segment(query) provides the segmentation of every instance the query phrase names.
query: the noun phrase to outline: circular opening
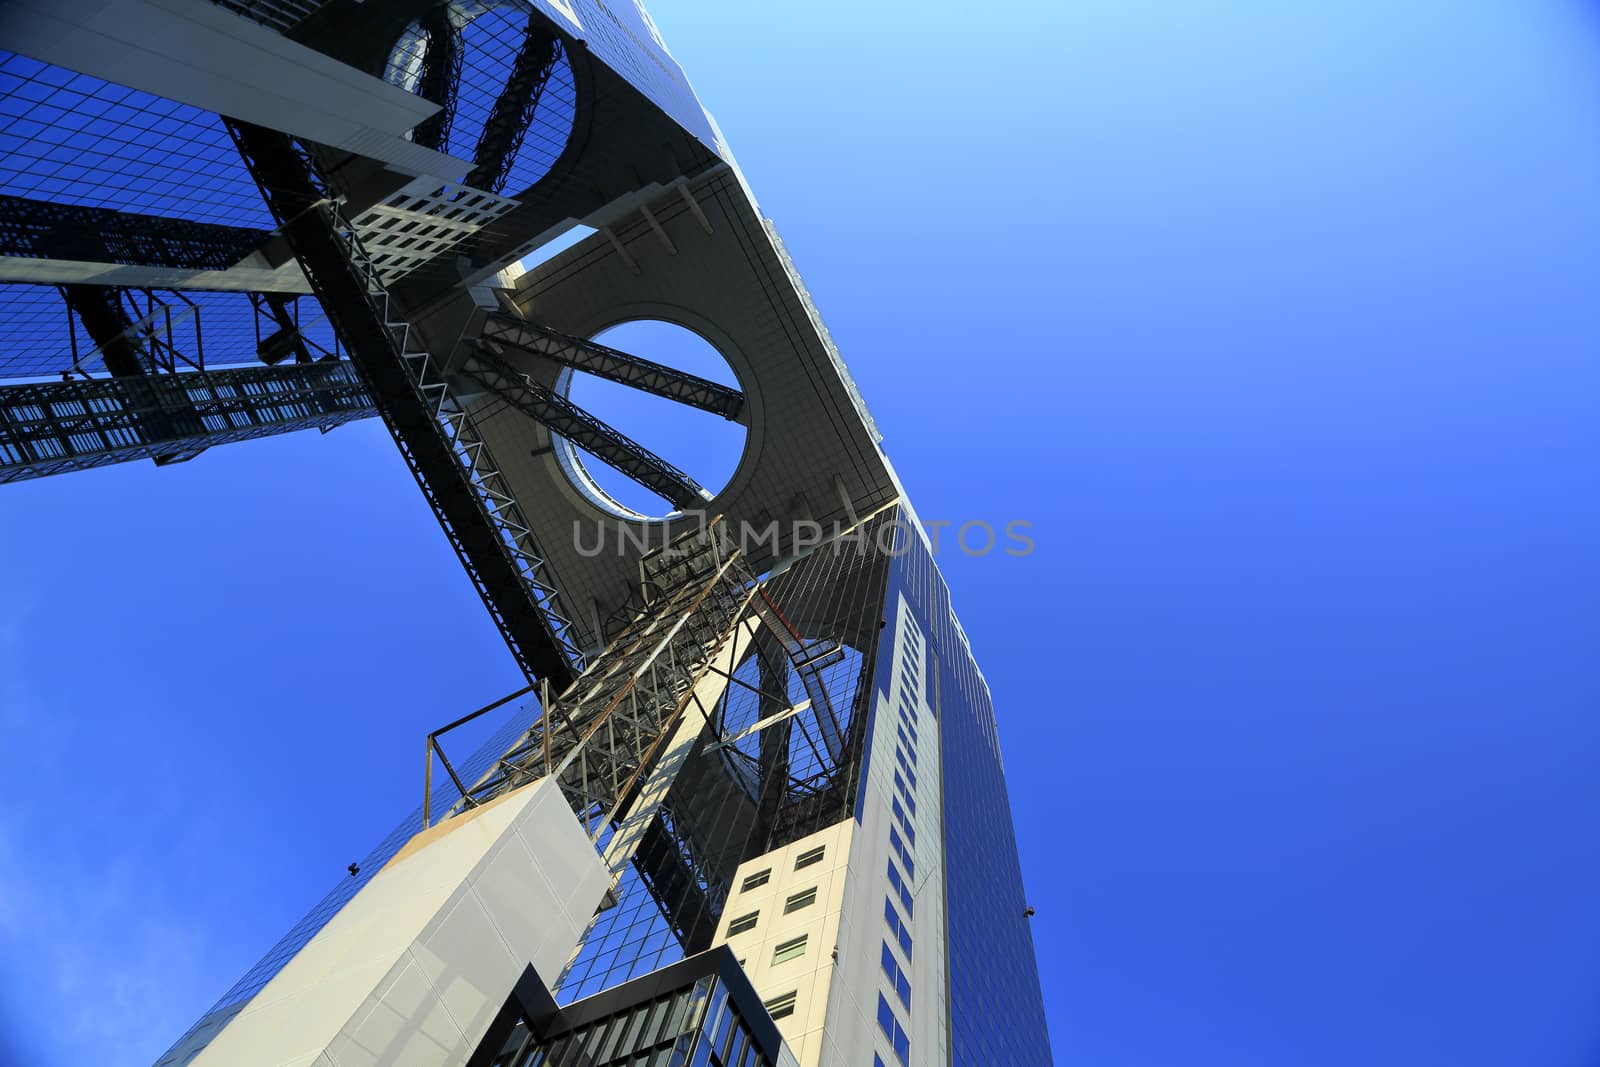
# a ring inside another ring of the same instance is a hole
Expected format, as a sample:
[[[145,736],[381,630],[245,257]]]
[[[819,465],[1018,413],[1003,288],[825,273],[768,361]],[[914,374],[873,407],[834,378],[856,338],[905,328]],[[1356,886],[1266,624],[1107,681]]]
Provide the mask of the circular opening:
[[[682,471],[712,495],[722,492],[735,472],[744,449],[747,427],[710,412],[576,370],[564,376],[564,392],[573,403]],[[730,366],[714,346],[697,333],[675,324],[657,320],[636,320],[614,326],[595,335],[594,340],[621,351],[737,390],[740,386]],[[568,447],[574,484],[605,509],[639,518],[663,518],[675,511],[671,503],[623,473],[580,450]]]
[[[389,51],[384,79],[417,95],[438,101],[454,85],[452,106],[418,125],[409,135],[415,141],[463,159],[475,160],[491,115],[513,79],[518,58],[530,36],[526,6],[509,0],[445,0],[411,23]],[[475,180],[483,189],[510,196],[532,187],[551,170],[570,138],[576,109],[576,90],[572,68],[561,39],[545,39],[541,50],[532,55],[540,70],[526,99],[519,134],[500,143],[492,166],[486,166]]]

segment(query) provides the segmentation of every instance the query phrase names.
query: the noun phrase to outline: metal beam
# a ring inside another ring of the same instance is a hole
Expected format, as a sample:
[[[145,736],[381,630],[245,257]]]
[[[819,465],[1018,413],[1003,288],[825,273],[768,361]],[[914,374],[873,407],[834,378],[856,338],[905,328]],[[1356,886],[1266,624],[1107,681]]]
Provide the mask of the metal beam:
[[[418,124],[412,132],[412,142],[439,151],[446,151],[454,119],[461,76],[463,53],[460,28],[452,17],[453,5],[442,3],[425,11],[419,19],[420,26],[427,36],[417,88],[418,95],[441,106],[439,112]]]
[[[149,458],[162,465],[191,459],[210,446],[313,428],[324,430],[377,413],[349,363],[332,362],[121,378],[82,379],[0,386],[0,484]]]
[[[154,371],[154,365],[148,353],[133,333],[133,323],[122,306],[120,289],[96,285],[73,284],[60,287],[63,297],[71,310],[75,313],[94,343],[107,370],[116,377],[138,377]]]
[[[234,266],[273,237],[269,231],[196,222],[0,194],[0,256],[101,262],[135,266],[224,271]]]
[[[565,366],[716,414],[726,419],[737,420],[743,410],[745,397],[740,391],[592,341],[568,335],[505,312],[490,312],[479,336],[486,342],[545,357]]]
[[[302,149],[288,135],[230,118],[226,124],[321,304],[355,364],[419,486],[520,666],[530,676],[563,688],[580,672],[583,659],[572,624],[555,608],[556,592],[526,521],[465,412],[454,406],[442,381],[435,380],[427,348],[419,348],[411,325],[384,285],[374,265]]]
[[[406,134],[438,109],[433,103],[214,4],[189,0],[120,0],[98,3],[63,3],[58,0],[7,0],[0,4],[0,41],[7,50],[72,71],[218,114],[233,116],[342,150],[377,159],[406,174],[458,180],[469,164],[407,140]]]
[[[527,130],[532,121],[545,85],[561,54],[560,40],[546,27],[543,17],[536,11],[530,12],[525,34],[506,82],[486,120],[474,153],[474,166],[463,182],[468,186],[497,193],[504,189]]]
[[[593,455],[671,503],[674,508],[684,510],[710,499],[710,495],[685,473],[573,403],[514,369],[485,345],[470,346],[456,372],[519,411],[535,419],[556,434]]]

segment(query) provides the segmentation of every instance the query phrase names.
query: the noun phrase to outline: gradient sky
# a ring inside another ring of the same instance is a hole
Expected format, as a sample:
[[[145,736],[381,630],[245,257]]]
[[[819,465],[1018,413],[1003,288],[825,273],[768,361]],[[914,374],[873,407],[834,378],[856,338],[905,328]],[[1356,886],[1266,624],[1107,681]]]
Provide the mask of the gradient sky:
[[[1600,1063],[1600,700],[1596,656],[1600,339],[1600,8],[1584,0],[1074,1],[994,4],[656,0],[651,9],[791,248],[886,435],[886,447],[925,518],[1032,522],[1038,550],[1029,558],[940,556],[957,606],[995,693],[1057,1063],[1095,1067],[1551,1067]],[[48,1065],[149,1063],[418,798],[424,733],[518,685],[518,675],[380,426],[371,423],[222,449],[170,470],[135,465],[0,488],[0,725],[7,786],[0,838],[0,1060]]]

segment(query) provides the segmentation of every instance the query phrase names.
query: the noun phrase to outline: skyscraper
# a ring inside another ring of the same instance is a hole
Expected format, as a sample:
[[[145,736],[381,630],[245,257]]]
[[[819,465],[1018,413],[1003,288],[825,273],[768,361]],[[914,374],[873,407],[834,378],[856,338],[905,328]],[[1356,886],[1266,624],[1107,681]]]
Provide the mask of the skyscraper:
[[[166,465],[245,438],[380,416],[530,684],[487,711],[514,709],[505,728],[469,758],[450,747],[459,720],[430,735],[423,803],[160,1060],[160,1064],[1048,1064],[1050,1060],[993,707],[935,562],[860,395],[782,243],[647,15],[631,2],[116,0],[89,11],[26,0],[0,13],[0,105],[8,158],[0,178],[0,305],[35,334],[0,362],[0,481],[141,458]],[[579,402],[593,379],[654,395],[744,434],[738,465],[722,486],[667,461]],[[728,367],[694,374],[619,338],[640,320],[692,335]]]

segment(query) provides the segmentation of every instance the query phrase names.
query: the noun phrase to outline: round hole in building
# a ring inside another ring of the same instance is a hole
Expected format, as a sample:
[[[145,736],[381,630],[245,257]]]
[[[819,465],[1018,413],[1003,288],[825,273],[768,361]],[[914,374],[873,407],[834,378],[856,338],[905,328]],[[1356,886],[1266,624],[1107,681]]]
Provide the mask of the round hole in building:
[[[727,486],[737,468],[746,443],[747,427],[718,412],[577,369],[563,373],[560,387],[574,404],[671,466],[702,492],[689,500],[682,489],[672,490],[673,475],[652,475],[648,486],[572,441],[558,440],[558,455],[575,486],[602,509],[624,517],[655,519],[700,506]],[[740,390],[738,379],[722,354],[701,335],[678,324],[657,320],[631,320],[601,331],[592,339],[608,347],[734,391]],[[725,401],[725,394],[689,391],[715,405]],[[662,490],[680,497],[671,500]]]

